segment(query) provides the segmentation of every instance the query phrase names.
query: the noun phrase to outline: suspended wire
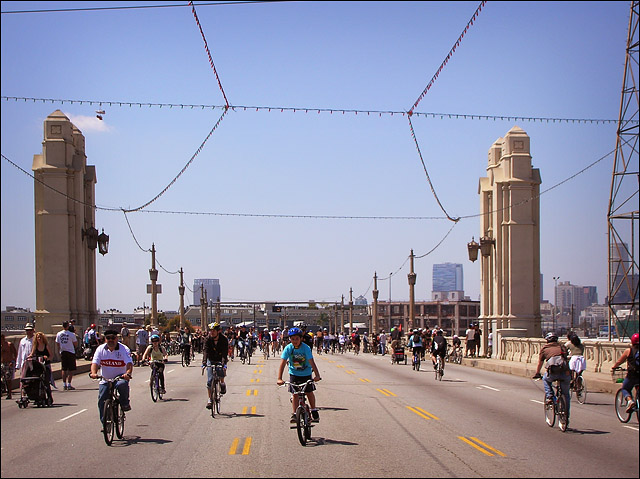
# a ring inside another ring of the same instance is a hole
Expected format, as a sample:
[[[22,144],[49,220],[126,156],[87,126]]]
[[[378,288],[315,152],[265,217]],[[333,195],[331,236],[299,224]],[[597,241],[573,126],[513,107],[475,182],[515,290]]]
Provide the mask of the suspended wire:
[[[449,230],[436,246],[434,246],[431,250],[424,254],[419,256],[414,256],[414,259],[419,259],[423,258],[427,256],[437,249],[444,241],[449,235],[453,229],[457,224],[455,221]]]
[[[124,210],[122,210],[123,213],[131,234],[135,242],[140,249],[142,251],[146,253],[151,251],[150,249],[146,249],[142,248],[135,235],[133,231],[129,221],[127,217],[127,212]]]
[[[23,10],[15,11],[2,11],[0,13],[5,14],[41,13],[62,13],[86,11],[119,10],[144,9],[186,7],[184,3],[180,4],[158,5],[119,6],[107,7],[92,7],[78,8],[56,9]],[[274,3],[282,3],[294,0],[242,0],[244,1],[214,2],[199,3],[197,7],[208,6],[234,5],[251,4]]]
[[[460,218],[452,218],[447,212],[443,206],[434,188],[426,167],[423,156],[421,152],[419,144],[411,121],[411,117],[409,115],[408,118],[411,134],[413,138],[428,182],[432,193],[436,200],[440,208],[444,213],[449,220],[455,222],[459,221]]]
[[[192,8],[192,12],[199,29],[204,42],[204,47],[208,57],[211,68],[212,68],[218,83],[218,85],[222,93],[223,97],[225,101],[226,107],[225,112],[229,105],[226,95],[222,86],[221,81],[214,64],[207,42],[206,38],[199,20],[196,11],[193,1],[188,2]]]
[[[443,112],[414,112],[410,116],[437,119],[491,120],[496,121],[521,122],[596,124],[618,124],[618,119],[570,118],[548,117],[537,117],[517,115],[497,115]],[[26,97],[8,96],[0,97],[6,101],[14,101],[47,103],[74,104],[105,107],[137,107],[199,110],[212,109],[226,109],[227,105],[164,103],[156,103],[125,101],[60,99]],[[234,111],[293,112],[343,114],[350,113],[363,116],[378,115],[403,116],[407,115],[407,111],[381,110],[366,110],[335,108],[264,106],[228,105]],[[638,120],[629,121],[637,124]]]
[[[208,140],[219,125],[222,120],[227,113],[229,109],[225,109],[221,116],[206,137],[189,161],[185,165],[182,169],[172,181],[159,193],[152,199],[146,203],[136,208],[124,210],[124,211],[129,212],[133,212],[137,211],[142,210],[155,201],[167,191],[178,179],[186,170],[201,151]]]
[[[411,108],[408,113],[409,116],[411,116],[414,110],[426,94],[433,84],[438,77],[440,73],[446,65],[461,42],[464,36],[479,14],[486,2],[487,1],[483,0],[477,8],[472,17],[459,37],[454,45],[450,50],[444,61],[441,64],[437,71]]]

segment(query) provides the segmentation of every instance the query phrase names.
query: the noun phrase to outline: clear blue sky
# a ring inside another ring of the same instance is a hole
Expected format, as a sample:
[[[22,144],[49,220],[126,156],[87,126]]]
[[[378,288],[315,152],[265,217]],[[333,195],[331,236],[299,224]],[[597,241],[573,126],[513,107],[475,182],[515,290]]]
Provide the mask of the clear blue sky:
[[[338,300],[352,289],[370,300],[374,270],[382,279],[392,273],[391,298],[408,299],[408,254],[424,255],[440,242],[451,228],[429,188],[405,115],[237,109],[229,112],[183,175],[148,210],[285,215],[436,217],[422,220],[333,219],[138,213],[127,215],[134,233],[143,250],[155,243],[159,263],[171,273],[183,267],[188,288],[195,278],[220,278],[223,300]],[[407,111],[417,100],[476,10],[480,2],[285,2],[195,7],[230,105]],[[416,111],[501,116],[601,119],[618,119],[630,2],[487,2]],[[149,103],[220,105],[225,104],[190,7],[1,15],[1,96]],[[222,110],[105,106],[104,121],[95,119],[96,105],[1,101],[1,154],[30,172],[34,154],[41,154],[44,118],[59,108],[85,133],[88,164],[97,166],[97,206],[136,208],[158,195],[189,161],[221,115]],[[411,120],[438,198],[452,217],[479,213],[478,180],[486,175],[487,150],[516,124],[530,135],[534,167],[541,169],[543,191],[565,180],[615,148],[616,124],[464,119],[417,116]],[[541,271],[544,276],[544,298],[553,300],[553,275],[579,285],[595,285],[603,303],[607,279],[607,212],[613,155],[541,197]],[[1,159],[1,304],[35,308],[33,180]],[[128,311],[151,301],[146,292],[152,256],[138,248],[122,213],[98,210],[95,225],[110,235],[110,253],[97,258],[98,307]],[[480,234],[478,217],[462,219],[434,252],[416,261],[416,300],[430,299],[433,263],[463,263],[465,291],[473,300],[479,297],[480,264],[468,262],[466,243]],[[2,12],[11,10],[173,4],[178,2],[78,2],[2,2]],[[157,306],[164,310],[177,310],[179,276],[157,268],[163,289]],[[389,280],[379,282],[380,299],[389,299]]]

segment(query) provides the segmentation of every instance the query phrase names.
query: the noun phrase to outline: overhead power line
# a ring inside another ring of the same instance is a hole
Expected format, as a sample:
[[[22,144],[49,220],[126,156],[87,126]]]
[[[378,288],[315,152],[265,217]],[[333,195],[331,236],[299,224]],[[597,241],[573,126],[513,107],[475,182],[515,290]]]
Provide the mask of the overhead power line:
[[[436,112],[420,112],[414,111],[411,117],[421,117],[439,119],[468,120],[485,120],[517,122],[565,123],[590,124],[618,124],[618,119],[575,118],[557,117],[538,117],[532,116],[503,114],[499,115],[468,113]],[[106,107],[134,107],[201,110],[210,109],[225,109],[226,105],[198,104],[166,103],[137,102],[133,101],[95,100],[60,99],[10,96],[1,96],[4,101],[71,104]],[[399,116],[404,117],[409,112],[397,110],[370,110],[334,108],[271,106],[228,105],[232,111],[253,111],[307,113],[351,114],[364,116],[379,115]]]

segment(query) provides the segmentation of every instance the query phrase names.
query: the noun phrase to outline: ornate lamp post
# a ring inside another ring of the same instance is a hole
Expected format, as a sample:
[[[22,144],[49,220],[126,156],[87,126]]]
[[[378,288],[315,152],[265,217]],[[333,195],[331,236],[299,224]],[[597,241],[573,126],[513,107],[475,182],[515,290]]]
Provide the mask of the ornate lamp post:
[[[414,270],[414,256],[413,249],[411,249],[410,258],[410,273],[408,274],[409,290],[410,299],[409,310],[409,321],[408,330],[410,331],[414,328],[415,314],[415,297],[414,292],[416,281],[417,276]]]

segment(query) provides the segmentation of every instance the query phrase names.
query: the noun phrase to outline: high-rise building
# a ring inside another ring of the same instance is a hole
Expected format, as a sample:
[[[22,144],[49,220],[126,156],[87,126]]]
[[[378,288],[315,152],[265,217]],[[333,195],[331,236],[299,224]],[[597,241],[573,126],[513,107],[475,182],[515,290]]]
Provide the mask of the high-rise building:
[[[433,264],[432,287],[432,296],[437,293],[452,292],[464,292],[463,277],[463,264],[447,263],[443,264]]]
[[[193,305],[200,305],[200,301],[202,293],[201,287],[202,285],[206,293],[206,297],[208,302],[216,302],[221,296],[221,292],[220,283],[219,279],[194,279],[193,288]]]
[[[579,286],[573,285],[568,281],[564,282],[560,282],[557,286],[557,290],[556,294],[558,303],[557,309],[560,314],[566,314],[570,313],[573,307],[574,314],[578,315],[581,311],[598,302],[597,293],[597,288],[594,286]]]

